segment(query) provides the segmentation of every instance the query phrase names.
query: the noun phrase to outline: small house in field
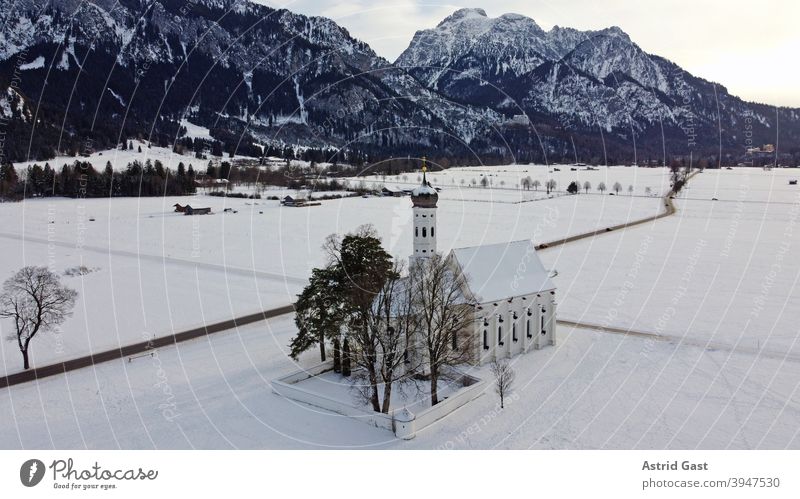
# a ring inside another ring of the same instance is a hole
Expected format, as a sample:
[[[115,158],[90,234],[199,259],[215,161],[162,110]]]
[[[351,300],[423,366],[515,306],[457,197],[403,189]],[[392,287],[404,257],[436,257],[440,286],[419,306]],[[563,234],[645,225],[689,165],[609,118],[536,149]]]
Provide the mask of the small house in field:
[[[406,193],[401,189],[394,186],[384,186],[381,191],[381,195],[387,197],[401,197]]]
[[[291,207],[299,207],[307,205],[307,199],[303,197],[287,195],[281,201],[281,205]]]

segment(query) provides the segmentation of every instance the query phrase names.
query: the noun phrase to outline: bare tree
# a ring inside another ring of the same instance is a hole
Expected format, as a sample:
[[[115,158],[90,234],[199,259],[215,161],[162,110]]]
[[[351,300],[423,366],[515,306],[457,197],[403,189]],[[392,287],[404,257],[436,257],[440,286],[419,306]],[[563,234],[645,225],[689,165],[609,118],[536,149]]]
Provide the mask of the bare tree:
[[[613,189],[617,195],[622,190],[622,186],[619,182],[615,182],[613,185]]]
[[[498,359],[491,362],[490,369],[495,379],[495,389],[500,398],[500,403],[501,409],[504,408],[504,400],[506,396],[512,393],[513,387],[513,383],[515,379],[515,372],[510,366],[508,359]]]
[[[77,297],[76,291],[61,285],[59,277],[45,267],[26,266],[3,283],[3,291],[0,295],[0,317],[10,318],[14,321],[18,345],[23,357],[24,369],[29,369],[29,344],[38,332],[51,330],[63,322],[70,316]]]
[[[604,182],[600,182],[597,187],[597,190],[600,191],[601,194],[604,193],[607,188],[605,183]]]
[[[388,414],[390,408],[393,383],[407,379],[416,371],[416,366],[409,363],[413,361],[408,356],[409,340],[412,336],[417,324],[411,285],[408,278],[401,278],[403,264],[395,262],[389,277],[376,298],[370,321],[370,325],[377,343],[376,369],[383,385],[383,398],[380,411]]]
[[[532,180],[530,176],[526,176],[528,177],[523,178],[521,182],[522,187],[526,190],[530,190],[533,181]]]
[[[628,194],[631,195],[632,195],[634,191],[634,187],[632,184],[628,186]]]
[[[556,188],[557,184],[555,180],[553,179],[549,179],[545,184],[546,189],[548,194]]]
[[[652,190],[651,187],[647,186],[646,188],[645,186],[645,194],[646,196],[650,196],[652,194]]]
[[[537,179],[538,180],[533,180],[532,184],[531,184],[534,189],[535,190],[539,190],[537,189],[541,186],[541,182]]]
[[[583,187],[586,193],[588,194],[588,190],[592,189],[591,188],[591,184],[588,180],[583,183]]]
[[[417,340],[424,354],[429,372],[431,405],[438,404],[438,382],[445,368],[465,363],[470,360],[474,351],[472,334],[459,334],[472,325],[474,301],[465,296],[466,278],[463,274],[456,272],[447,260],[436,253],[420,261],[411,267],[409,277],[417,320],[416,329]]]

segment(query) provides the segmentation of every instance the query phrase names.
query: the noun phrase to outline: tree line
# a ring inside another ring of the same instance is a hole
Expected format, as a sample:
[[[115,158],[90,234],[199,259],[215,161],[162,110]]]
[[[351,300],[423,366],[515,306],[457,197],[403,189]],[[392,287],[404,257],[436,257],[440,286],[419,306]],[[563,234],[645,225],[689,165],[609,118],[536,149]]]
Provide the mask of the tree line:
[[[98,172],[89,161],[76,161],[71,164],[64,164],[58,172],[47,163],[43,166],[35,164],[27,168],[23,175],[19,175],[14,167],[9,163],[0,166],[0,199],[15,200],[26,198],[60,196],[75,198],[93,198],[134,196],[138,197],[159,196],[177,196],[195,193],[195,172],[191,164],[187,167],[181,162],[175,171],[167,168],[158,160],[141,162],[137,160],[132,162],[122,171],[115,171],[109,161],[102,172]]]

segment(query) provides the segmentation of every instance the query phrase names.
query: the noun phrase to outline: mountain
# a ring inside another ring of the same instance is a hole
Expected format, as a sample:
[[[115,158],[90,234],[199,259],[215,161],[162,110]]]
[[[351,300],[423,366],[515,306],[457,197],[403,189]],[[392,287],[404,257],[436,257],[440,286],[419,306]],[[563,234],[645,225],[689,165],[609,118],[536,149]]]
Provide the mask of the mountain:
[[[0,21],[5,28],[0,35],[0,82],[9,86],[7,95],[0,97],[0,111],[12,124],[7,143],[13,146],[7,154],[12,160],[52,156],[57,151],[75,151],[112,146],[130,136],[151,137],[156,143],[171,143],[179,134],[183,119],[211,128],[213,136],[238,153],[252,151],[252,142],[323,147],[342,147],[374,153],[413,152],[435,148],[454,153],[473,137],[482,134],[498,116],[493,111],[449,102],[375,54],[369,46],[351,37],[346,30],[326,18],[308,17],[240,0],[52,0],[43,9],[37,0],[21,0],[3,8]]]
[[[492,20],[481,9],[460,9],[433,29],[417,32],[406,51],[393,64],[377,55],[370,47],[327,18],[309,17],[240,0],[91,0],[18,0],[0,10],[0,124],[4,128],[3,157],[8,160],[45,159],[60,153],[78,153],[110,147],[133,137],[148,138],[162,146],[180,141],[187,147],[204,148],[212,145],[183,139],[186,121],[209,128],[219,150],[258,156],[264,147],[324,149],[345,162],[423,155],[463,162],[488,161],[550,161],[566,159],[619,162],[649,157],[665,162],[675,155],[738,157],[748,143],[798,144],[800,111],[748,103],[728,94],[724,87],[692,76],[664,58],[645,53],[618,27],[593,32],[556,27],[546,32],[528,17],[508,13]]]
[[[668,60],[645,52],[617,26],[593,32],[557,27],[545,32],[533,19],[513,13],[490,19],[482,9],[460,9],[432,29],[417,32],[408,47],[395,62],[427,87],[448,98],[468,105],[492,109],[508,117],[525,113],[544,138],[543,146],[552,157],[570,157],[574,143],[579,142],[584,156],[588,154],[603,162],[602,154],[631,159],[634,152],[660,159],[666,154],[704,156],[741,155],[747,146],[780,143],[797,150],[800,129],[799,110],[745,102],[729,94],[723,86],[693,76]]]

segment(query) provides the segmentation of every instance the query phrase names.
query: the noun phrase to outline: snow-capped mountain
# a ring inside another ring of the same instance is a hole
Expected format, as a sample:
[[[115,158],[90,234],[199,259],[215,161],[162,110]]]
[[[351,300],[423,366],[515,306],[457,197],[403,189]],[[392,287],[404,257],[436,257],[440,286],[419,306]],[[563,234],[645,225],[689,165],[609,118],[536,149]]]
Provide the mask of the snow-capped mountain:
[[[441,146],[446,150],[479,135],[499,118],[493,111],[453,103],[419,84],[415,79],[376,55],[368,45],[351,37],[345,30],[327,18],[308,17],[240,0],[54,0],[42,8],[37,0],[22,0],[2,10],[0,41],[0,71],[9,79],[17,75],[16,85],[29,116],[40,105],[36,130],[21,114],[14,116],[18,137],[34,136],[33,156],[53,154],[54,150],[79,147],[90,137],[94,147],[111,145],[130,135],[153,136],[156,141],[171,142],[178,134],[178,124],[185,119],[210,127],[228,147],[246,148],[249,144],[243,132],[261,142],[271,141],[312,146],[349,146],[364,150],[414,150]],[[4,97],[0,107],[10,116],[11,101]],[[28,150],[14,150],[11,158],[27,157]]]
[[[632,160],[638,155],[686,154],[688,137],[696,136],[698,154],[743,151],[746,120],[754,143],[797,143],[799,111],[746,103],[728,94],[723,87],[694,77],[665,59],[645,53],[619,28],[583,32],[569,28],[541,29],[532,19],[514,13],[491,19],[480,9],[459,9],[433,29],[417,32],[408,48],[393,65],[328,18],[305,16],[240,0],[51,0],[43,5],[37,0],[18,0],[0,10],[0,107],[0,115],[6,124],[5,157],[14,161],[111,146],[129,137],[144,137],[166,146],[181,135],[180,123],[189,122],[209,128],[227,151],[256,151],[253,142],[339,148],[368,154],[371,159],[411,154],[515,160],[555,160],[577,154],[581,159]],[[522,126],[511,117],[526,114],[532,126]]]
[[[482,9],[460,9],[433,28],[417,32],[408,47],[396,61],[423,84],[449,98],[475,106],[487,107],[507,115],[526,114],[545,131],[552,127],[551,135],[581,137],[583,142],[600,139],[607,145],[632,148],[634,141],[640,152],[651,153],[668,148],[675,154],[713,154],[715,149],[735,154],[743,152],[749,134],[753,144],[782,142],[796,144],[800,134],[798,110],[748,103],[728,94],[724,87],[695,77],[666,59],[646,53],[617,26],[593,32],[557,27],[545,32],[529,17],[511,14],[490,19]],[[596,152],[604,143],[588,147]]]

